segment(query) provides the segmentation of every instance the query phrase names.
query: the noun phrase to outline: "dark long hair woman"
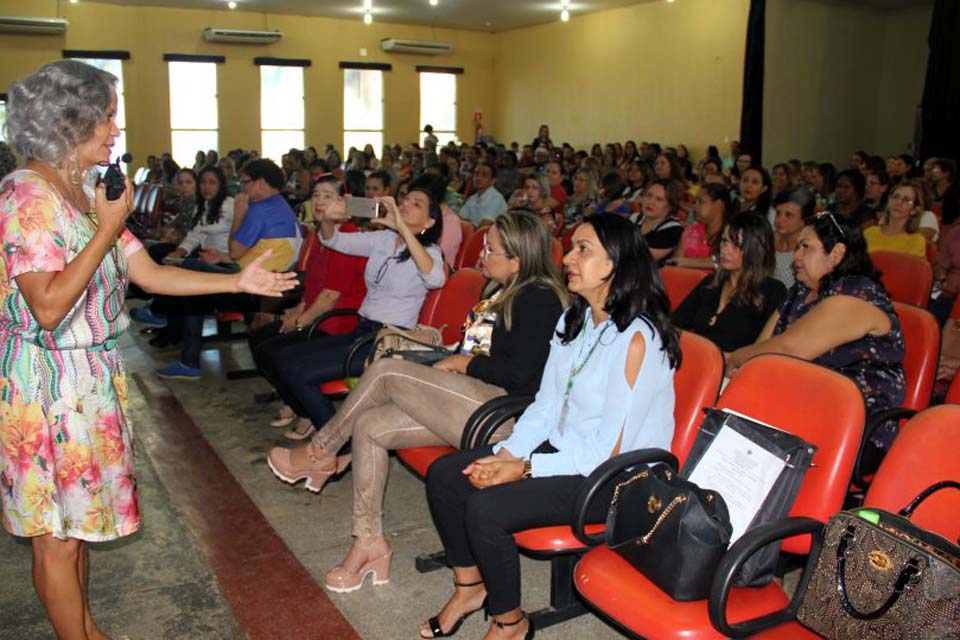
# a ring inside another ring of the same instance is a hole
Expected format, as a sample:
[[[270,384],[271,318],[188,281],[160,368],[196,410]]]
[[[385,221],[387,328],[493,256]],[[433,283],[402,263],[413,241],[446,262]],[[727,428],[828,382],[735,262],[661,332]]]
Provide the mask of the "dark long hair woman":
[[[536,398],[517,422],[511,436],[494,446],[455,453],[436,461],[428,470],[427,491],[432,514],[454,573],[455,591],[441,611],[421,625],[420,638],[451,636],[466,617],[486,604],[495,627],[513,637],[529,637],[529,622],[520,607],[520,565],[512,532],[538,526],[569,525],[574,500],[586,477],[608,458],[643,447],[669,447],[673,433],[673,374],[681,359],[679,338],[668,316],[668,302],[653,259],[637,227],[619,216],[587,216],[573,235],[571,251],[563,258],[574,303],[559,320]],[[603,521],[613,487],[601,491],[587,520]]]

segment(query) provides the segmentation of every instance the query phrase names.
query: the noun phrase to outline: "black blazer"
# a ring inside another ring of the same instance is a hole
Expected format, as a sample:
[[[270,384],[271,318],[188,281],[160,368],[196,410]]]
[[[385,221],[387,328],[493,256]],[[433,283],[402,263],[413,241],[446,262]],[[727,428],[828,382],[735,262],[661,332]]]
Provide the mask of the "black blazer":
[[[510,394],[532,395],[537,392],[548,355],[551,338],[563,308],[557,296],[552,290],[539,286],[526,285],[513,300],[511,331],[507,331],[502,318],[498,318],[492,333],[490,355],[476,355],[467,366],[467,374],[490,384],[502,387]]]

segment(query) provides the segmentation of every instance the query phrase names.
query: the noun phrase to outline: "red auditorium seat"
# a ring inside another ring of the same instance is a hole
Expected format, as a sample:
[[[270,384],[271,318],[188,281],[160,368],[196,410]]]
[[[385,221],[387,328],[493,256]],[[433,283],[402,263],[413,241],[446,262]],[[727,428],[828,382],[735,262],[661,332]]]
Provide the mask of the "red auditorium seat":
[[[871,260],[876,268],[881,271],[881,282],[889,293],[894,301],[911,305],[922,308],[927,308],[933,281],[933,272],[929,261],[909,254],[886,251],[878,251],[870,253]]]
[[[675,310],[681,303],[709,273],[704,270],[669,266],[665,266],[660,269],[660,275],[670,302],[671,311]]]
[[[580,225],[581,223],[578,222],[565,231],[562,235],[562,246],[564,253],[569,252],[572,246],[572,237],[576,230]]]
[[[455,269],[471,268],[476,266],[479,260],[483,247],[483,243],[485,236],[489,229],[489,225],[478,228],[473,232],[468,241],[465,237],[461,245],[455,264]]]
[[[723,392],[717,404],[718,408],[736,410],[800,436],[818,447],[813,466],[808,471],[789,515],[823,521],[841,508],[860,442],[864,420],[864,405],[860,391],[851,380],[837,373],[802,360],[776,355],[762,355],[748,361]],[[603,545],[587,552],[577,565],[575,575],[577,589],[592,606],[630,632],[647,638],[695,640],[719,640],[728,636],[714,629],[708,610],[708,601],[677,602],[667,596],[622,558]],[[731,589],[725,615],[737,623],[760,616],[786,606],[788,598],[777,582],[761,587]],[[807,554],[810,548],[810,536],[797,535],[784,541],[783,550],[788,553]],[[774,402],[770,401],[770,389],[789,390]]]
[[[564,256],[563,244],[557,238],[553,238],[551,245],[552,255],[554,263],[558,269],[563,269],[562,261]]]

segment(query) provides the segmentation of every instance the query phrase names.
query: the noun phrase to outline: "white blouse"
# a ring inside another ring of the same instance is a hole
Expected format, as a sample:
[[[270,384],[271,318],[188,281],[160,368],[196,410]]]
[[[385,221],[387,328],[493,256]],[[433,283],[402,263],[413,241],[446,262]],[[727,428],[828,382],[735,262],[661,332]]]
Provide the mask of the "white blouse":
[[[611,319],[594,326],[588,308],[583,331],[566,346],[554,335],[538,393],[517,423],[511,436],[494,446],[494,452],[504,447],[519,458],[530,458],[532,475],[536,477],[560,475],[588,475],[611,455],[622,433],[620,453],[643,448],[659,448],[670,450],[674,429],[674,402],[673,371],[658,334],[644,318],[637,318],[621,333]],[[645,339],[645,355],[634,385],[628,385],[626,378],[626,361],[630,343],[637,332]],[[555,454],[530,454],[547,439],[557,450]],[[562,408],[570,374],[582,365],[570,389],[566,411]],[[565,326],[562,315],[556,329]]]

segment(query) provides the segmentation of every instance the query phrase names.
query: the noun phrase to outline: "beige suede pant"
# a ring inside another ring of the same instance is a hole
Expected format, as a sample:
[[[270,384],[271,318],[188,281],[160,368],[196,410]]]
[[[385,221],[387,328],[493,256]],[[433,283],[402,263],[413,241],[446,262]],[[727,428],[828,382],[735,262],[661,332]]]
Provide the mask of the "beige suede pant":
[[[448,445],[459,447],[461,435],[469,417],[482,403],[506,393],[503,388],[485,383],[469,376],[393,359],[381,359],[369,367],[333,417],[313,438],[314,445],[333,456],[352,437],[352,474],[354,493],[352,534],[356,536],[372,536],[382,534],[382,506],[388,470],[388,450],[411,447]],[[506,436],[512,429],[512,422],[498,432],[497,440]]]

